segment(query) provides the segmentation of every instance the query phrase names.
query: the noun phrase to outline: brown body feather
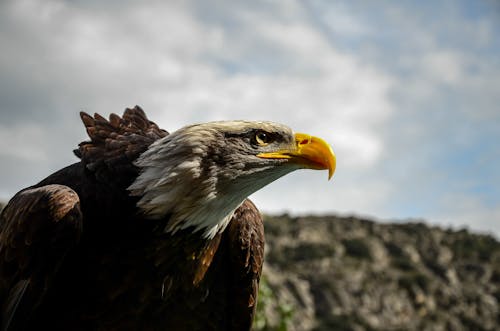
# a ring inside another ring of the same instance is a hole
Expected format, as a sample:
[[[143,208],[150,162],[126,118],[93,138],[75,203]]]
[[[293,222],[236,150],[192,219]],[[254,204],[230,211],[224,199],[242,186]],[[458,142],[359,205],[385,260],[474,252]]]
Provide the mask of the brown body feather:
[[[5,208],[0,218],[0,327],[4,330],[30,330],[39,329],[62,330],[249,330],[255,309],[258,284],[263,262],[264,240],[262,220],[255,206],[248,199],[236,211],[227,229],[210,240],[201,240],[200,233],[194,233],[188,229],[171,234],[163,232],[169,216],[159,220],[144,219],[136,207],[137,198],[128,195],[127,188],[140,173],[132,163],[151,143],[169,134],[148,119],[139,107],[126,110],[122,117],[112,114],[109,121],[99,116],[81,115],[91,141],[81,143],[75,153],[82,160],[59,171],[32,187],[18,193]]]

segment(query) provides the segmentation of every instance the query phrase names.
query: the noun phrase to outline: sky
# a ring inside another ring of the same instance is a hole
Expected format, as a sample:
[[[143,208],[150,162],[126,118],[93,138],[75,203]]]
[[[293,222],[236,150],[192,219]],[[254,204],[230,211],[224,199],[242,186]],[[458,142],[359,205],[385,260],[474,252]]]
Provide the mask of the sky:
[[[188,124],[216,120],[244,119],[277,121],[296,130],[322,137],[331,144],[337,156],[337,171],[329,183],[326,172],[302,170],[286,176],[253,195],[252,199],[262,211],[269,213],[358,215],[384,221],[402,222],[420,220],[446,227],[463,228],[494,234],[500,239],[500,177],[497,171],[500,155],[500,3],[496,1],[361,1],[164,1],[2,0],[0,6],[0,200],[6,201],[21,188],[34,184],[56,170],[77,161],[71,150],[87,138],[78,113],[121,114],[126,107],[140,105],[152,120],[170,132]]]

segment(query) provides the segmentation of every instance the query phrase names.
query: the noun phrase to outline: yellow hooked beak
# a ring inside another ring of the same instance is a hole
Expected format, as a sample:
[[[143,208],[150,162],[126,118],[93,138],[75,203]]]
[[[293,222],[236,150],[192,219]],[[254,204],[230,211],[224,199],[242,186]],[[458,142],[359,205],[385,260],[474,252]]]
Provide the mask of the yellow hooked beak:
[[[303,133],[295,133],[295,145],[289,149],[280,150],[275,152],[263,153],[256,155],[261,158],[276,159],[289,159],[291,162],[299,164],[301,167],[311,169],[324,170],[328,169],[329,173],[328,180],[332,177],[335,171],[336,165],[336,158],[330,146],[323,139]]]

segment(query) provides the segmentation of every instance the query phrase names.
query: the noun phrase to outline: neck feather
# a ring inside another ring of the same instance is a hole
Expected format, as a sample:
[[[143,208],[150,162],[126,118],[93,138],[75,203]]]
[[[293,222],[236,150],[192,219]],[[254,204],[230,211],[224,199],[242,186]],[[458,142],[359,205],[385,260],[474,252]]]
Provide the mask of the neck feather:
[[[190,141],[181,141],[174,135],[170,135],[152,144],[147,151],[143,153],[134,164],[142,169],[140,174],[134,182],[128,189],[131,195],[140,197],[137,206],[146,217],[153,219],[162,219],[168,215],[170,218],[164,231],[172,234],[180,230],[191,228],[195,232],[201,232],[204,238],[211,239],[218,233],[224,230],[235,211],[247,196],[235,196],[227,197],[218,192],[218,166],[206,157],[209,153],[207,144],[197,144],[190,147]]]

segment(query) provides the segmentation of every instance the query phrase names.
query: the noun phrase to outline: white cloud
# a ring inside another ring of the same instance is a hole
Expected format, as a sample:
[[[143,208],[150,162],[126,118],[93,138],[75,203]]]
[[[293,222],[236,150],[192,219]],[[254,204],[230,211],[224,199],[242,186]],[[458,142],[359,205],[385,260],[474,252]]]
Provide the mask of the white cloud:
[[[432,80],[445,83],[452,85],[459,85],[465,78],[464,62],[461,56],[456,52],[438,49],[429,52],[421,57],[421,69],[426,75],[430,76],[428,80]]]
[[[68,2],[58,1],[45,2],[22,1],[7,7],[12,26],[23,25],[22,35],[5,36],[7,45],[16,43],[17,47],[1,65],[10,68],[11,74],[24,82],[25,93],[42,88],[55,109],[48,113],[61,125],[70,118],[73,128],[57,154],[68,156],[82,137],[83,127],[75,126],[76,110],[99,112],[106,116],[110,111],[120,113],[123,108],[137,103],[143,106],[151,118],[169,130],[194,122],[233,118],[266,119],[286,123],[297,130],[319,135],[331,142],[339,156],[339,168],[366,169],[377,162],[384,147],[375,127],[382,125],[392,111],[387,96],[391,83],[390,77],[350,55],[342,54],[332,46],[323,34],[310,26],[300,15],[300,7],[288,11],[287,15],[296,19],[273,19],[258,12],[241,11],[234,14],[241,21],[237,31],[198,20],[187,5],[155,3],[150,6],[128,4],[122,7],[97,11]],[[276,68],[264,67],[260,70],[245,70],[247,52],[253,53],[248,59],[274,56]],[[39,154],[59,158],[51,148],[59,137],[54,133],[44,139],[42,146],[37,146]],[[16,146],[17,151],[28,150],[31,143],[39,138],[20,140]],[[236,70],[227,70],[219,61],[234,61]],[[40,169],[49,169],[47,162],[40,159],[37,164]],[[13,66],[15,57],[22,64]],[[37,43],[30,44],[35,35]]]
[[[434,189],[427,178],[440,178],[448,169],[432,164],[432,157],[454,146],[443,144],[445,133],[461,133],[460,139],[467,140],[471,135],[456,126],[457,118],[491,123],[498,118],[498,72],[496,62],[469,52],[463,47],[451,46],[438,34],[439,22],[428,24],[426,13],[408,14],[413,9],[402,6],[381,7],[384,25],[372,13],[326,2],[312,10],[300,1],[267,3],[227,2],[217,8],[202,2],[165,2],[157,1],[112,3],[20,0],[0,3],[0,40],[3,46],[0,55],[1,84],[0,115],[3,131],[0,135],[1,199],[36,179],[72,161],[71,150],[86,136],[77,116],[79,110],[108,114],[136,104],[142,105],[151,119],[170,131],[193,122],[235,118],[272,120],[288,124],[296,130],[318,135],[331,142],[338,157],[338,169],[332,183],[325,182],[325,173],[303,172],[286,177],[254,196],[264,210],[356,212],[386,217],[404,217],[408,215],[391,215],[391,201],[398,196],[413,196],[412,187],[430,191]],[[454,17],[446,26],[469,38],[478,37],[474,45],[484,47],[493,41],[495,25],[483,23],[472,24]],[[440,213],[419,216],[443,219],[442,215],[454,215],[447,205],[440,205]],[[474,204],[464,214],[487,213],[489,206]],[[341,48],[340,43],[360,40],[360,49]],[[36,161],[37,172],[30,180],[25,171]],[[13,159],[26,162],[15,168]],[[440,101],[442,106],[427,110]],[[449,107],[453,102],[460,103],[460,107]],[[291,186],[297,192],[288,194]]]
[[[321,20],[332,33],[334,37],[357,38],[368,35],[372,35],[373,31],[367,23],[368,22],[363,22],[362,17],[356,15],[351,7],[342,3],[325,1],[315,5],[319,5],[316,10]]]
[[[26,125],[11,127],[6,127],[0,124],[0,157],[11,158],[16,158],[24,162],[48,162],[49,156],[42,147],[47,140],[47,134],[46,130],[37,125],[31,124]]]

